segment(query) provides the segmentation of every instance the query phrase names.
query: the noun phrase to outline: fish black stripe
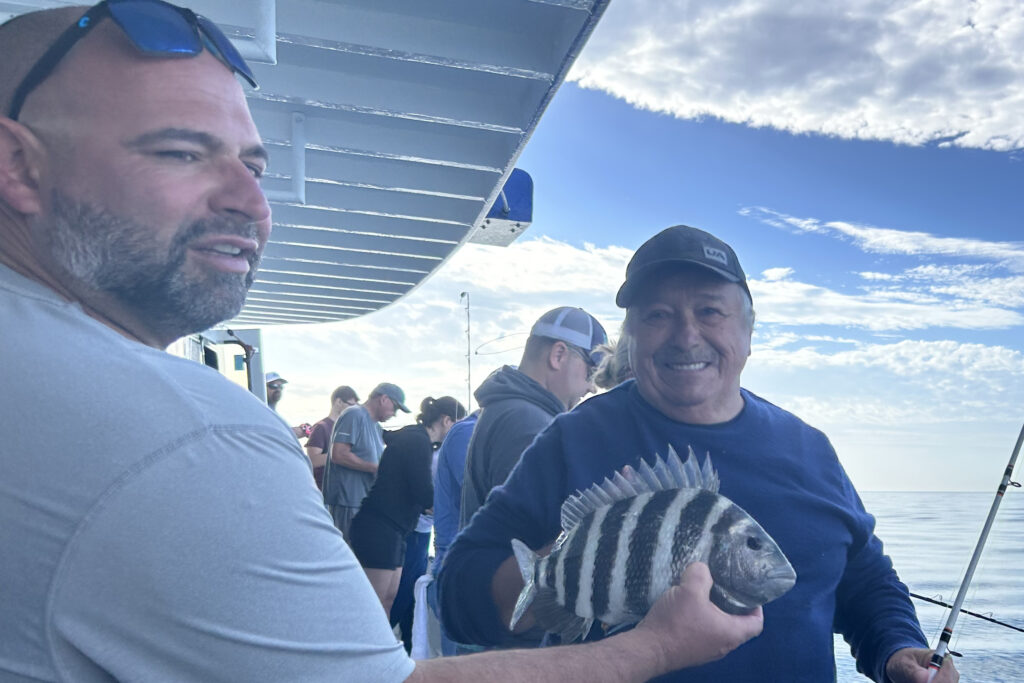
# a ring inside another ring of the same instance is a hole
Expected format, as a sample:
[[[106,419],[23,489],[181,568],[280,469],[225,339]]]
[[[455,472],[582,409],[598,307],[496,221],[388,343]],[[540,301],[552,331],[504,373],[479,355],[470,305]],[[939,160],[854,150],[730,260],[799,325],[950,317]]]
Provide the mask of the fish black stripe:
[[[615,502],[609,510],[602,523],[598,539],[593,578],[592,601],[595,615],[602,615],[607,611],[609,603],[611,577],[616,560],[618,540],[625,514],[633,502],[633,497]]]
[[[674,565],[678,562],[697,546],[703,533],[707,519],[712,512],[717,500],[717,496],[710,492],[702,490],[695,495],[692,500],[682,507],[679,517],[679,521],[674,534],[671,557]]]
[[[677,490],[656,492],[640,512],[636,527],[629,541],[628,554],[626,561],[626,608],[634,614],[645,614],[648,608],[648,597],[652,573],[654,553],[665,512],[679,493]]]
[[[574,530],[572,536],[563,547],[564,557],[563,565],[565,598],[564,606],[573,611],[578,594],[582,559],[588,535],[588,531],[593,521],[593,513],[589,513]]]
[[[549,555],[546,559],[545,568],[545,576],[544,585],[549,588],[554,589],[556,584],[556,579],[557,561]]]

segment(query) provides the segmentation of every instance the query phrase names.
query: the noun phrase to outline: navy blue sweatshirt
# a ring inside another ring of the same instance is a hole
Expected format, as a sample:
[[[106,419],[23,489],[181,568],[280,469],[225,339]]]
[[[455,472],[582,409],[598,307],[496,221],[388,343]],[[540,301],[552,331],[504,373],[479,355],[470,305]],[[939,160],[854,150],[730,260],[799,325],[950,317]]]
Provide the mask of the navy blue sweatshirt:
[[[789,413],[743,389],[744,408],[734,420],[718,425],[690,425],[673,421],[647,404],[632,380],[557,417],[524,454],[504,485],[497,489],[452,546],[438,579],[445,626],[456,641],[489,644],[505,643],[508,633],[489,594],[494,570],[511,555],[510,540],[517,537],[536,550],[552,541],[560,531],[560,506],[567,496],[607,477],[628,464],[636,467],[641,457],[652,463],[655,452],[664,456],[670,443],[682,457],[690,446],[701,458],[708,452],[721,478],[720,492],[749,512],[780,545],[798,574],[794,589],[765,607],[764,633],[717,662],[667,675],[658,680],[678,682],[704,681],[817,683],[834,679],[833,630],[843,634],[857,659],[858,669],[876,681],[884,681],[884,666],[891,654],[902,647],[927,647],[906,588],[900,581],[874,532],[874,519],[866,512],[826,436]],[[600,637],[601,629],[595,625],[590,638]]]

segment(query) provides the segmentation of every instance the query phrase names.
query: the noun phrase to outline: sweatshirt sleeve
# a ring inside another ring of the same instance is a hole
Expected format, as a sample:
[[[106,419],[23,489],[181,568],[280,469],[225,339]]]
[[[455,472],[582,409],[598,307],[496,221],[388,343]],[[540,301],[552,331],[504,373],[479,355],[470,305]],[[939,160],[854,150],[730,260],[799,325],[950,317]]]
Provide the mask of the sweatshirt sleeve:
[[[921,630],[907,587],[900,580],[889,557],[884,554],[882,542],[874,534],[874,518],[866,512],[851,483],[846,479],[844,492],[858,525],[854,544],[850,548],[847,566],[836,592],[835,630],[843,635],[856,659],[858,671],[878,682],[889,681],[885,674],[885,666],[890,656],[898,650],[907,647],[928,647],[926,638]]]
[[[510,542],[515,537],[535,550],[555,539],[559,531],[559,510],[563,499],[566,479],[560,433],[556,422],[543,432],[523,455],[505,483],[492,491],[487,500],[452,545],[438,576],[442,619],[452,638],[458,642],[496,645],[509,642],[511,636],[506,624],[502,623],[491,595],[491,584],[495,571],[512,554]]]
[[[432,507],[434,492],[431,468],[433,460],[433,453],[429,438],[418,442],[409,465],[410,469],[408,478],[410,498],[424,511]]]

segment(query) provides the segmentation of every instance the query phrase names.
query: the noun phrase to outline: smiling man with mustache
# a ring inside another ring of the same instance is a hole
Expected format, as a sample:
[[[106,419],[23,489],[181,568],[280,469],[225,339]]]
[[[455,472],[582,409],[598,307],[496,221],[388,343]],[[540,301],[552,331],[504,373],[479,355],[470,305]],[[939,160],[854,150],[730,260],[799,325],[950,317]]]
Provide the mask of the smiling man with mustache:
[[[707,452],[721,479],[721,493],[746,510],[778,543],[796,571],[797,583],[788,593],[764,606],[765,626],[762,635],[718,661],[670,674],[658,680],[682,683],[701,681],[816,683],[835,678],[833,630],[850,642],[860,670],[879,683],[926,683],[929,652],[908,595],[874,533],[874,525],[824,434],[741,386],[741,375],[750,354],[754,315],[747,279],[731,246],[711,234],[688,226],[673,226],[653,236],[635,251],[615,303],[626,310],[623,339],[634,378],[558,417],[534,440],[502,487],[497,488],[450,548],[438,577],[442,619],[453,640],[490,645],[510,642],[509,621],[524,584],[509,545],[516,538],[538,550],[556,539],[561,530],[561,505],[569,496],[659,455],[666,455],[670,446],[681,454],[692,448],[702,460]],[[611,586],[616,572],[626,572],[632,556],[622,551],[591,560],[592,585]],[[576,557],[572,576],[566,559],[564,584],[572,586],[588,559]],[[726,533],[713,515],[697,531]],[[943,683],[958,680],[951,663],[934,679]],[[532,627],[529,611],[516,632]],[[604,630],[593,627],[590,638],[602,638]]]

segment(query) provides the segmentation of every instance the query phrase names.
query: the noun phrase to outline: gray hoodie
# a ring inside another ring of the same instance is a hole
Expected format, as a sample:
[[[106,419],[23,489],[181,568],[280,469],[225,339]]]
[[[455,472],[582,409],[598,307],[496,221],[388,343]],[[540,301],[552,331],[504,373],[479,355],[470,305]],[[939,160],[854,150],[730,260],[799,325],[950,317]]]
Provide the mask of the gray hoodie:
[[[506,365],[493,372],[474,393],[482,410],[472,435],[468,450],[462,495],[460,529],[466,526],[473,514],[483,503],[491,489],[503,483],[523,453],[537,435],[560,413],[567,408],[554,394],[514,367]]]

